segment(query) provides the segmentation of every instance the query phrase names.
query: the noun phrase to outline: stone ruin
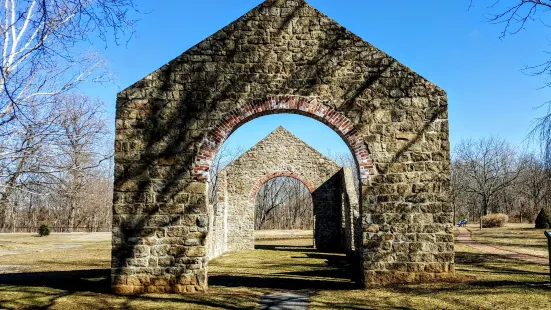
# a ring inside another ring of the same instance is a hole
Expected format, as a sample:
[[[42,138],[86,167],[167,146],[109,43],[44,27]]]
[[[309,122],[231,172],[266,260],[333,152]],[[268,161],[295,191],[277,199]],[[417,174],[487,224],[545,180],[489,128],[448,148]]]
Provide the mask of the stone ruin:
[[[230,251],[254,250],[255,197],[258,191],[265,182],[277,177],[291,177],[299,180],[311,191],[315,219],[314,238],[316,248],[321,251],[334,252],[344,252],[354,255],[354,223],[359,218],[359,205],[351,167],[342,168],[282,127],[279,127],[219,172],[216,184],[216,202],[209,206],[210,221],[207,239],[207,256],[211,259]]]
[[[152,292],[180,293],[207,290],[209,223],[214,216],[208,206],[209,171],[217,151],[230,134],[245,122],[264,115],[276,113],[295,113],[316,119],[334,130],[349,147],[359,168],[360,189],[359,208],[359,240],[356,252],[360,260],[357,276],[364,286],[438,280],[454,276],[453,220],[450,199],[450,163],[447,100],[445,91],[346,29],[302,0],[280,0],[262,4],[118,94],[116,119],[114,203],[113,208],[112,291],[121,294]]]

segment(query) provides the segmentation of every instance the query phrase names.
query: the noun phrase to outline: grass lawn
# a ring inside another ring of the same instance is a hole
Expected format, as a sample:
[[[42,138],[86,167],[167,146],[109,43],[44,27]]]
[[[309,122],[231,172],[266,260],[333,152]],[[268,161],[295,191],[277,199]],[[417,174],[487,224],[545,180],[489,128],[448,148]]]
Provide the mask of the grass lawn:
[[[503,249],[518,253],[526,254],[543,257],[548,257],[547,240],[544,234],[544,229],[535,229],[534,224],[518,223],[507,223],[504,227],[496,228],[485,228],[480,230],[478,225],[474,224],[470,224],[467,226],[472,233],[472,238],[477,242]]]
[[[484,254],[461,244],[456,245],[456,270],[461,280],[451,283],[436,283],[412,285],[401,285],[360,290],[351,279],[350,265],[344,255],[320,253],[309,247],[311,241],[303,239],[289,240],[261,240],[255,251],[226,254],[211,262],[209,269],[209,292],[205,294],[171,295],[145,295],[129,297],[115,296],[109,293],[110,234],[54,234],[49,237],[40,238],[25,234],[16,235],[2,234],[0,238],[0,253],[8,251],[26,251],[12,254],[0,254],[0,266],[10,266],[0,270],[0,308],[17,309],[33,308],[58,309],[254,309],[260,295],[277,291],[298,291],[310,295],[311,309],[331,309],[335,308],[366,309],[551,309],[551,288],[547,284],[549,280],[548,267],[500,258],[494,255]],[[63,248],[68,243],[80,247]]]

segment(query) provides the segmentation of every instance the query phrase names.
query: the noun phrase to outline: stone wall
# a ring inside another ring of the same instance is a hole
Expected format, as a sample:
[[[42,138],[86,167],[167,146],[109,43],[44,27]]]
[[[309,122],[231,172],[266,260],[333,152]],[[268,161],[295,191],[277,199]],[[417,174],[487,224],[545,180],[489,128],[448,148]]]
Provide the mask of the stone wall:
[[[361,244],[362,278],[365,285],[425,281],[454,276],[454,262],[451,205],[449,199],[450,166],[447,103],[446,92],[391,57],[360,38],[301,0],[282,0],[272,4],[264,3],[120,93],[117,99],[113,220],[112,285],[115,293],[128,294],[146,292],[183,292],[207,289],[207,272],[206,241],[210,214],[207,206],[208,170],[219,147],[234,130],[247,121],[270,113],[296,113],[317,119],[336,131],[350,147],[360,168],[362,183],[360,209],[362,236]]]
[[[341,179],[342,207],[341,211],[342,217],[341,223],[342,231],[341,237],[346,253],[353,254],[360,254],[355,251],[359,246],[361,232],[358,228],[360,217],[360,207],[353,174],[352,167],[343,167],[341,174]]]
[[[207,247],[207,256],[209,260],[215,258],[228,251],[227,243],[228,237],[228,179],[225,171],[219,171],[217,175],[215,201],[211,204],[209,204],[209,214],[211,215],[209,218],[209,229],[206,241]]]
[[[275,177],[293,177],[303,182],[313,194],[312,198],[316,220],[315,234],[316,246],[321,250],[337,251],[341,249],[340,237],[341,233],[340,211],[341,180],[336,176],[342,168],[282,127],[279,127],[222,170],[227,178],[227,202],[228,210],[227,247],[228,251],[250,250],[254,249],[254,241],[255,197],[262,184]]]

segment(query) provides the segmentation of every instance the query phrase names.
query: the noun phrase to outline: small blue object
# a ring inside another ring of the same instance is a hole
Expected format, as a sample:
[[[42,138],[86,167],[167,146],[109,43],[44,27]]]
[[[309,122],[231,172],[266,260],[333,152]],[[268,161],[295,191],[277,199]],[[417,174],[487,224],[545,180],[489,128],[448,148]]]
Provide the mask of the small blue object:
[[[458,224],[458,227],[461,227],[466,225],[467,223],[467,219],[461,219]]]

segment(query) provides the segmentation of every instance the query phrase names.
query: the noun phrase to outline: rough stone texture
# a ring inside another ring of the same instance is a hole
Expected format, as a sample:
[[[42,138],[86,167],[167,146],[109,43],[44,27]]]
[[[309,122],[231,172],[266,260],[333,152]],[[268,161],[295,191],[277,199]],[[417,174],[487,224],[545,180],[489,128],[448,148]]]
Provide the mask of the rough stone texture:
[[[453,276],[454,260],[451,206],[449,200],[450,165],[446,95],[444,91],[349,31],[301,0],[282,0],[272,4],[264,3],[120,93],[117,99],[113,225],[112,283],[114,292],[127,294],[145,292],[184,292],[207,289],[206,237],[210,219],[207,204],[208,171],[217,150],[232,131],[247,121],[263,115],[275,113],[297,113],[319,120],[337,132],[349,146],[360,166],[362,186],[360,203],[362,279],[366,285],[431,280]]]
[[[342,204],[341,213],[342,217],[341,222],[342,232],[341,236],[342,240],[341,242],[345,247],[346,252],[352,254],[358,249],[361,241],[361,223],[359,222],[360,218],[360,207],[353,174],[352,167],[343,167],[341,174],[341,182]]]
[[[213,204],[209,204],[209,229],[206,242],[207,246],[207,256],[209,260],[215,258],[228,251],[228,180],[226,171],[219,171],[217,175],[216,192],[216,203]]]
[[[309,189],[312,194],[315,222],[314,236],[316,247],[324,251],[338,251],[343,250],[341,223],[341,188],[340,167],[329,159],[282,127],[279,127],[271,133],[221,171],[226,178],[228,182],[220,182],[220,187],[226,186],[226,200],[222,205],[227,207],[227,236],[216,235],[215,243],[221,243],[227,239],[226,251],[254,250],[254,239],[255,199],[258,191],[264,183],[273,178],[286,176],[300,180]],[[211,227],[214,232],[219,231],[219,227]],[[217,251],[212,253],[212,257],[221,253]],[[225,248],[219,244],[215,249]]]

